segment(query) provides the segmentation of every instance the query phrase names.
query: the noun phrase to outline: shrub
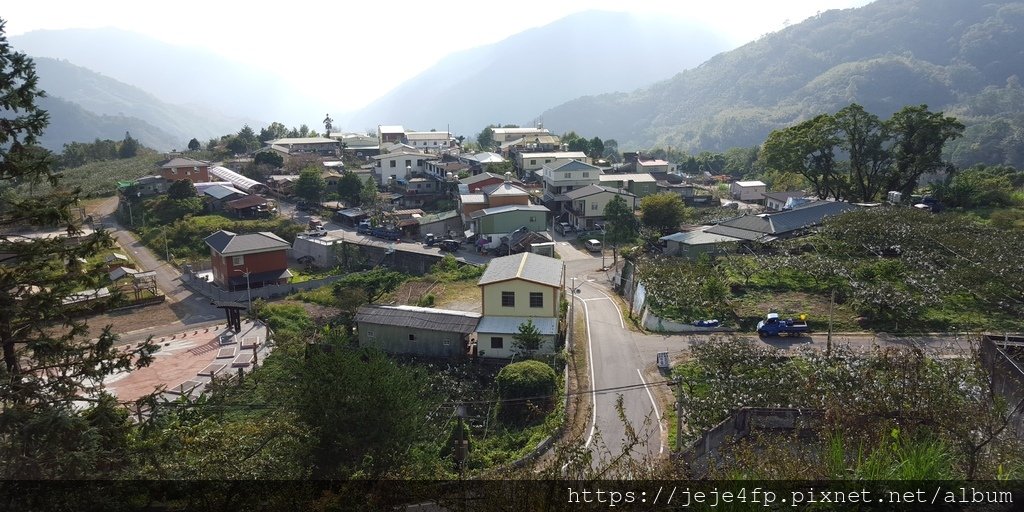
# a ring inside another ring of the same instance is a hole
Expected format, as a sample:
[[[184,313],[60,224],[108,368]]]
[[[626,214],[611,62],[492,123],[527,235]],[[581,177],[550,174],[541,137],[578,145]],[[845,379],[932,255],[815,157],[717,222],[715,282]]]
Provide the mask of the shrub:
[[[557,385],[557,376],[553,369],[545,363],[533,359],[510,364],[498,373],[496,380],[499,396],[502,400],[498,409],[498,416],[502,421],[512,424],[525,424],[544,417],[550,408]]]

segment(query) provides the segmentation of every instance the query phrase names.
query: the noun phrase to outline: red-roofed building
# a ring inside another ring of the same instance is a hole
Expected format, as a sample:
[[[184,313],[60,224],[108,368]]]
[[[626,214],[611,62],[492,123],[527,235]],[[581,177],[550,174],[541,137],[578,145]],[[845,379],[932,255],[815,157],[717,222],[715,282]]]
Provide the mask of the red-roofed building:
[[[287,251],[290,247],[289,243],[271,232],[263,232],[240,235],[226,230],[221,230],[207,237],[204,242],[210,247],[214,283],[229,291],[243,290],[248,286],[255,288],[276,284],[286,284],[291,276],[287,262]]]
[[[176,157],[162,165],[160,168],[160,175],[167,180],[172,182],[179,180],[186,179],[194,183],[210,182],[209,175],[209,170],[210,166],[209,162],[202,161],[181,157]]]

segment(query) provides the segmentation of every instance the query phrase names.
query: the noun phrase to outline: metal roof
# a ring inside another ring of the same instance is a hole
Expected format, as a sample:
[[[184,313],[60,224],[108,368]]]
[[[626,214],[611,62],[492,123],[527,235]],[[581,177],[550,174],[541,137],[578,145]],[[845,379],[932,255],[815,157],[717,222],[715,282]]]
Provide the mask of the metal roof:
[[[791,210],[765,215],[746,215],[727,220],[709,229],[708,232],[752,240],[757,239],[764,235],[779,235],[806,228],[820,224],[825,218],[858,209],[858,207],[850,203],[834,201],[816,201]],[[740,230],[748,232],[745,236],[739,236],[738,232],[732,230]],[[720,228],[729,228],[724,230]]]
[[[257,195],[250,195],[239,199],[231,201],[226,204],[227,208],[238,209],[249,208],[255,206],[267,204],[267,199]]]
[[[731,236],[708,232],[703,230],[697,230],[699,231],[681,232],[661,237],[659,240],[666,241],[671,241],[686,245],[704,245],[739,241],[739,239]]]
[[[214,166],[209,169],[209,173],[214,176],[223,180],[231,182],[236,187],[247,192],[252,192],[257,187],[262,186],[262,184],[224,167]]]
[[[379,125],[378,130],[381,134],[388,133],[400,133],[404,134],[406,129],[401,125]]]
[[[476,313],[401,305],[397,306],[384,306],[368,305],[359,308],[355,316],[355,322],[360,324],[364,323],[411,328],[426,330],[467,334],[475,332],[481,316]]]
[[[202,189],[201,193],[219,200],[234,195],[246,195],[246,193],[231,186],[219,185],[215,185]]]
[[[806,197],[806,193],[802,191],[784,191],[782,192],[772,192],[764,193],[763,197],[767,199],[772,199],[783,202],[787,201],[790,198],[801,198]]]
[[[476,329],[477,333],[518,334],[520,325],[525,323],[530,320],[542,335],[555,335],[557,332],[557,319],[552,317],[516,317],[494,316],[485,316],[480,319]]]
[[[234,255],[264,252],[281,249],[287,249],[291,246],[288,242],[271,232],[261,232],[241,235],[225,230],[221,230],[210,235],[204,239],[207,245],[222,255]]]
[[[736,181],[735,184],[742,187],[747,187],[768,186],[764,182],[755,180],[753,181]]]
[[[550,213],[550,210],[546,207],[539,205],[534,205],[509,205],[487,208],[473,212],[471,215],[474,218],[490,215],[494,215],[514,211],[529,211]]]
[[[182,157],[176,157],[167,162],[160,167],[162,169],[189,167],[207,167],[211,164],[208,162]]]
[[[482,190],[487,196],[528,196],[529,194],[527,191],[509,182],[502,182],[504,183],[494,185]]]
[[[632,197],[636,197],[635,195],[626,190],[607,187],[592,184],[564,193],[565,197],[571,200],[583,198],[603,192]]]
[[[526,153],[521,153],[519,154],[522,159],[550,158],[563,159],[583,159],[588,158],[584,152],[574,151],[569,151],[567,152],[548,152]]]
[[[559,288],[563,283],[564,265],[561,260],[531,253],[521,253],[513,255],[495,258],[489,263],[484,273],[479,280],[478,285],[483,285],[515,279],[519,279]]]
[[[338,144],[339,141],[330,138],[320,137],[298,137],[296,138],[282,138],[269,141],[264,144],[270,145],[290,145],[313,144]]]
[[[600,182],[632,181],[638,183],[652,183],[656,182],[656,178],[652,175],[648,173],[635,173],[631,174],[603,174],[598,177]]]

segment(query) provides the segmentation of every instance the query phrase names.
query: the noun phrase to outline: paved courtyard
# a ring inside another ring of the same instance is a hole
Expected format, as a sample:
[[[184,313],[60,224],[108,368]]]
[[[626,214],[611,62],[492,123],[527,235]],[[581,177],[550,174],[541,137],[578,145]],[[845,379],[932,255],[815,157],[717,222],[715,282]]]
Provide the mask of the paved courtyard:
[[[183,395],[196,396],[202,392],[214,376],[236,373],[241,370],[247,373],[264,360],[271,350],[267,343],[267,329],[263,323],[242,322],[241,332],[232,336],[223,336],[227,331],[225,324],[199,328],[161,337],[154,337],[154,342],[161,346],[150,366],[133,371],[111,375],[105,382],[107,390],[123,401],[135,400],[163,388],[163,397],[168,400],[174,400]]]

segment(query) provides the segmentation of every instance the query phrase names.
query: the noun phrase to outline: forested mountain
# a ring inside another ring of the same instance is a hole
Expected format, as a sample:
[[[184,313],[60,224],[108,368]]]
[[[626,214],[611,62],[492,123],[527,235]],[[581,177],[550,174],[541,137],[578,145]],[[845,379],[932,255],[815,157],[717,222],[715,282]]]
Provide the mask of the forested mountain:
[[[169,104],[138,88],[65,61],[37,56],[34,60],[41,89],[46,91],[47,97],[43,102],[50,114],[50,125],[43,138],[44,147],[58,151],[64,143],[73,141],[88,142],[96,138],[120,140],[128,130],[146,146],[160,150],[181,149],[193,137],[203,140],[235,131],[245,122],[241,119],[209,114],[190,107]]]
[[[823,113],[832,113],[855,101],[876,115],[887,117],[905,105],[923,104],[956,116],[969,127],[964,137],[949,146],[950,153],[960,165],[980,162],[1024,165],[1024,94],[1016,74],[1024,72],[1024,2],[1003,0],[880,0],[859,9],[832,10],[713,58],[670,79],[632,92],[582,97],[542,113],[547,126],[557,132],[570,130],[617,139],[623,149],[669,146],[689,150],[716,150],[761,144],[771,130]]]
[[[187,141],[181,142],[179,138],[147,122],[134,117],[119,115],[100,115],[86,110],[77,104],[57,97],[44,97],[37,100],[40,107],[48,112],[50,123],[40,138],[40,145],[55,152],[60,152],[65,144],[71,142],[91,142],[96,139],[123,140],[127,131],[144,146],[160,150],[182,148]]]
[[[672,19],[657,19],[626,13],[588,11],[569,16],[547,25],[522,32],[497,43],[460,52],[445,58],[436,65],[408,81],[353,116],[349,123],[353,127],[399,124],[422,130],[450,127],[460,133],[475,133],[490,123],[510,122],[528,124],[536,120],[532,116],[540,110],[582,95],[611,91],[626,91],[670,76],[676,71],[690,67],[729,47],[724,39],[706,28]],[[393,61],[381,65],[400,66],[402,57],[397,56]],[[420,50],[411,47],[412,56]]]
[[[322,119],[323,108],[286,83],[283,74],[254,68],[234,61],[198,47],[182,46],[164,42],[146,35],[114,28],[37,30],[9,38],[13,47],[35,58],[44,57],[62,59],[143,90],[168,103],[196,107],[213,116],[256,119],[265,124],[275,119],[290,123],[307,119],[315,112],[313,119]],[[209,27],[210,37],[218,37],[215,24]],[[196,23],[203,23],[203,13],[196,11]]]

